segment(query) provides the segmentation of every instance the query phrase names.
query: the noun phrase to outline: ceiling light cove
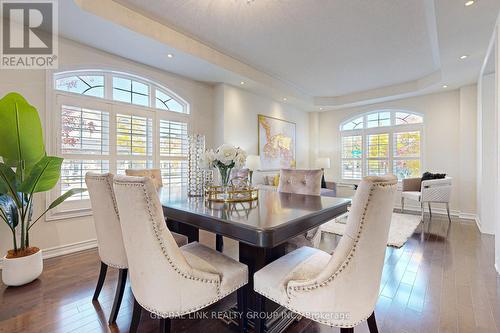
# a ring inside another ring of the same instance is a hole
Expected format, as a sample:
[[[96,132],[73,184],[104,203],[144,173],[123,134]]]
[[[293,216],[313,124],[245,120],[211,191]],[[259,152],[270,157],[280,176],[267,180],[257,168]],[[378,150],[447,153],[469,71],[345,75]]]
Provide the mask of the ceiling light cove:
[[[466,2],[465,1],[465,6],[468,7],[474,4],[476,2],[474,0],[470,0]]]

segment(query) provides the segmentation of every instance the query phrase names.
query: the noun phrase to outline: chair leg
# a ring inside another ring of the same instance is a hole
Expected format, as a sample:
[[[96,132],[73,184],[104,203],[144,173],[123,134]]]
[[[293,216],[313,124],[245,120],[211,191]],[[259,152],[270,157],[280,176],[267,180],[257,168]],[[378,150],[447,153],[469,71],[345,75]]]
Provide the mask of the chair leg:
[[[373,312],[367,320],[368,325],[370,333],[378,333],[378,330],[375,317],[375,313]]]
[[[130,326],[129,333],[137,333],[138,328],[140,321],[142,309],[142,307],[136,300],[134,296],[134,304],[132,318]]]
[[[446,207],[449,223],[450,224],[451,224],[451,220],[450,213],[449,203],[446,203]]]
[[[403,197],[401,197],[401,213],[404,213],[404,208],[405,198]]]
[[[428,206],[430,217],[430,221],[432,219],[432,215],[431,204],[432,203],[428,202]]]
[[[108,323],[111,325],[115,323],[120,309],[121,304],[126,283],[128,269],[119,269],[119,274],[118,281],[115,294],[113,306],[110,315]]]
[[[223,245],[224,247],[223,240],[223,236],[217,234],[216,237],[216,249],[217,251],[222,253],[223,251]]]
[[[264,333],[265,327],[265,297],[257,293],[255,299],[255,307],[256,315],[254,321],[255,319],[255,333]]]
[[[239,328],[240,333],[246,333],[248,330],[248,317],[247,290],[245,285],[237,290],[237,302],[238,312],[240,316],[239,321]]]
[[[103,284],[105,280],[106,275],[108,266],[105,263],[101,262],[101,264],[99,276],[95,291],[92,300],[95,301],[98,299],[98,298],[103,286]]]
[[[160,321],[160,333],[170,333],[171,331],[171,319],[169,318],[161,318]]]
[[[423,242],[425,238],[425,229],[424,212],[424,205],[422,201],[421,204],[421,221],[422,225],[421,232],[421,242]]]
[[[354,328],[340,328],[340,333],[354,333]]]

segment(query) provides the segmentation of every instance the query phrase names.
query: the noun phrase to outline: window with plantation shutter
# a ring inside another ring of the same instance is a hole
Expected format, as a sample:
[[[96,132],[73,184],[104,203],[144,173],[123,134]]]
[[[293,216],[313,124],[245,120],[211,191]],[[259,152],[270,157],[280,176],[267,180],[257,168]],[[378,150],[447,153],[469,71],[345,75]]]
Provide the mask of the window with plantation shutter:
[[[163,86],[142,78],[127,74],[92,70],[86,71],[65,72],[54,75],[54,106],[59,111],[51,130],[57,133],[52,140],[53,153],[64,158],[59,185],[47,195],[49,203],[63,193],[73,188],[86,188],[85,177],[86,172],[125,174],[126,169],[160,168],[164,184],[170,188],[178,190],[187,185],[187,168],[189,117],[189,104]],[[52,219],[86,215],[90,213],[90,203],[87,191],[72,197],[54,210],[47,218]]]
[[[393,173],[400,179],[411,177],[420,177],[422,168],[421,140],[423,129],[423,116],[418,114],[403,110],[382,110],[358,115],[345,121],[340,125],[341,137],[341,177],[347,180],[360,179],[364,176],[373,176]]]
[[[161,119],[159,126],[159,138],[160,160],[160,167],[162,170],[162,178],[164,186],[176,187],[187,185],[187,166],[188,144],[188,127],[187,123],[182,122],[165,120]]]

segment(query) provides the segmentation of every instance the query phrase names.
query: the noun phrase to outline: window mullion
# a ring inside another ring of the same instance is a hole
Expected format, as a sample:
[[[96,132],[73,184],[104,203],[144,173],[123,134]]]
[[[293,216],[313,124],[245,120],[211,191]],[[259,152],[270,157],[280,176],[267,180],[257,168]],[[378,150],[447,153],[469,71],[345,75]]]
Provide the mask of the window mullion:
[[[109,150],[110,162],[110,170],[113,174],[117,174],[117,143],[116,145],[117,139],[117,123],[116,121],[117,117],[117,113],[113,104],[108,104],[108,108],[110,116],[110,136],[109,140],[110,144]]]

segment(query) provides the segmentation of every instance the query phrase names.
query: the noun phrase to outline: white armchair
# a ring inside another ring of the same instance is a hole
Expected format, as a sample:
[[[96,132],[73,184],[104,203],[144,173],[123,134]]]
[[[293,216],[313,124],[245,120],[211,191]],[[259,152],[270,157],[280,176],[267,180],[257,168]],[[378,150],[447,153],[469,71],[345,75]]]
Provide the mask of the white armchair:
[[[422,180],[419,178],[413,178],[403,179],[402,186],[403,184],[401,199],[401,208],[403,213],[405,201],[407,199],[416,201],[420,203],[422,220],[424,219],[424,206],[427,202],[429,210],[430,219],[432,219],[431,203],[444,203],[446,206],[449,223],[451,223],[449,204],[452,186],[452,177],[446,177],[442,179]]]

